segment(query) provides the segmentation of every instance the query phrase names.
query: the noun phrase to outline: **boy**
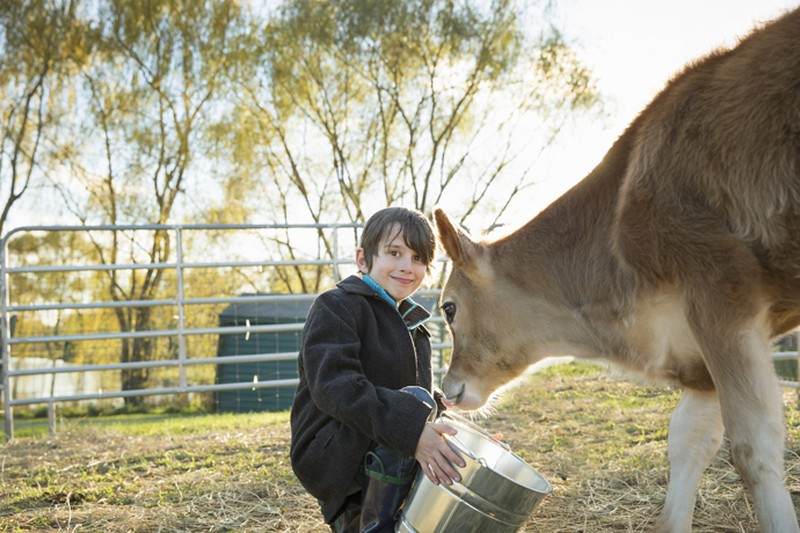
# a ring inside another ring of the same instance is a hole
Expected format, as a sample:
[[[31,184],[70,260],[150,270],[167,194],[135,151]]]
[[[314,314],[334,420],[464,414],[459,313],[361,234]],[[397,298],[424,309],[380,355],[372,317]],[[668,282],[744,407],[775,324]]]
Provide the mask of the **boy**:
[[[397,513],[410,488],[418,463],[431,481],[450,484],[461,479],[453,465],[464,466],[463,461],[446,443],[441,434],[455,435],[455,429],[433,421],[437,409],[430,395],[432,388],[431,349],[428,332],[422,324],[431,315],[410,298],[430,272],[437,244],[430,222],[418,211],[393,206],[375,213],[366,223],[355,257],[359,273],[340,282],[337,287],[320,295],[311,307],[304,328],[299,360],[300,381],[291,411],[291,459],[294,472],[306,489],[319,500],[324,518],[334,532],[365,532],[394,531]]]

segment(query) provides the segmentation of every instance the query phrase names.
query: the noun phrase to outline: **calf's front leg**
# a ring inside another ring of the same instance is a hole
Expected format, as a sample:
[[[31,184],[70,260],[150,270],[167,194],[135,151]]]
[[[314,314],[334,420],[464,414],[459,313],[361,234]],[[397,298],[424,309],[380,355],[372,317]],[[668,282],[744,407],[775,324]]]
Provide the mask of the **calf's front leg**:
[[[696,499],[698,485],[704,471],[719,448],[724,431],[718,399],[715,391],[700,391],[685,389],[678,405],[672,415],[668,435],[668,457],[670,464],[670,481],[664,507],[655,527],[655,531],[666,533],[688,532],[691,530],[693,511]]]

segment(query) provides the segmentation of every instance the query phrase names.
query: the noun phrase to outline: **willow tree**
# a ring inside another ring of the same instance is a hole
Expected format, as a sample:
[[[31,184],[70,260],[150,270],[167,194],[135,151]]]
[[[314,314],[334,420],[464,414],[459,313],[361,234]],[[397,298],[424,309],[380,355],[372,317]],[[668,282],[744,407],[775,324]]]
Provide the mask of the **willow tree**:
[[[403,203],[425,211],[450,198],[474,207],[490,196],[505,196],[518,193],[519,165],[531,151],[531,137],[548,144],[570,114],[593,107],[597,100],[589,73],[576,59],[559,33],[522,4],[507,0],[488,2],[440,0],[346,0],[339,2],[291,0],[282,4],[265,26],[263,43],[252,77],[243,82],[244,101],[237,119],[252,140],[247,156],[268,191],[274,213],[297,216],[298,206],[313,220],[333,219],[362,220],[369,205]]]
[[[576,58],[562,36],[545,18],[547,9],[534,10],[524,2],[460,0],[344,0],[337,2],[286,0],[253,33],[254,62],[249,75],[239,80],[241,104],[229,122],[237,163],[227,191],[243,206],[251,202],[251,211],[287,222],[361,221],[380,205],[401,204],[429,212],[434,204],[445,204],[465,219],[499,219],[513,197],[533,183],[528,173],[537,153],[553,141],[568,117],[592,108],[598,101],[589,72]],[[288,239],[282,243],[282,254],[290,258],[296,251]],[[328,254],[332,244],[321,232],[320,237]],[[313,273],[306,273],[309,280],[320,279]]]
[[[203,167],[206,153],[205,126],[223,82],[235,64],[236,31],[240,31],[238,1],[146,0],[139,2],[109,0],[97,2],[91,25],[95,30],[91,60],[83,75],[83,90],[79,104],[81,120],[73,124],[74,136],[84,144],[74,151],[70,160],[71,181],[60,191],[73,212],[84,224],[144,224],[163,225],[172,221],[180,193],[199,184],[190,182],[192,170]],[[171,234],[165,230],[131,233],[116,229],[95,239],[97,253],[103,264],[137,263],[155,266],[175,259]],[[152,300],[160,292],[166,271],[156,266],[127,270],[109,269],[105,285],[112,301]],[[146,306],[121,306],[114,311],[121,332],[134,332],[153,329],[156,312],[163,328],[175,312]],[[155,359],[163,350],[156,350],[152,336],[122,339],[121,362],[141,362]],[[123,370],[122,390],[147,389],[149,377],[148,368]],[[130,403],[140,403],[142,397],[131,397]]]
[[[61,147],[58,132],[68,105],[72,76],[84,64],[83,39],[86,33],[76,13],[76,1],[4,0],[0,5],[0,233],[2,235],[11,210],[43,172],[51,171],[60,156]]]

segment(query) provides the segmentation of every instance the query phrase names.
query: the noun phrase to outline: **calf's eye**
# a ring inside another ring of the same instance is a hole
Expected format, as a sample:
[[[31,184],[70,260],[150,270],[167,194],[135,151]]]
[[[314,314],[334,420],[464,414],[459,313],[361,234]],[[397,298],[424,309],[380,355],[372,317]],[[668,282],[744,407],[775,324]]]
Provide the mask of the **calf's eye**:
[[[442,304],[441,308],[445,315],[445,318],[448,323],[452,323],[454,319],[456,312],[456,307],[455,303],[449,301]]]

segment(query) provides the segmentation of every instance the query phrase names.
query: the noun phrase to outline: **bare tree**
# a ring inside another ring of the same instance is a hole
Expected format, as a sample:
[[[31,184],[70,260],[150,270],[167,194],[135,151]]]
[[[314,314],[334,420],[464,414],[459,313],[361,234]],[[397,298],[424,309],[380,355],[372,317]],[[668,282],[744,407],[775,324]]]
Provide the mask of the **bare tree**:
[[[248,153],[253,189],[262,191],[256,201],[271,207],[274,218],[290,212],[296,220],[300,208],[310,220],[360,220],[377,205],[401,203],[429,212],[434,204],[453,202],[465,219],[481,209],[499,217],[512,198],[531,183],[528,173],[534,155],[554,139],[565,122],[577,111],[591,109],[598,101],[589,72],[577,60],[559,33],[543,19],[537,37],[523,29],[522,20],[532,17],[523,4],[507,0],[484,2],[433,0],[311,2],[296,0],[285,2],[264,27],[267,40],[252,77],[241,81],[243,100],[237,120],[255,134]]]
[[[91,64],[84,72],[84,104],[93,120],[75,124],[76,137],[83,139],[94,158],[77,154],[70,160],[74,186],[78,180],[82,186],[60,190],[76,216],[85,224],[168,224],[173,218],[177,197],[185,190],[193,164],[202,164],[205,129],[204,124],[231,66],[227,56],[235,41],[237,2],[187,1],[174,2],[100,2],[94,26],[98,28]],[[105,264],[129,263],[164,264],[174,256],[170,233],[161,229],[135,235],[114,229],[109,240],[95,240],[98,257]],[[155,265],[122,273],[116,269],[107,271],[107,290],[112,301],[149,300],[156,296],[162,285],[165,270]],[[153,329],[153,307],[115,307],[116,318],[123,333]],[[151,337],[122,339],[121,362],[148,361],[158,356]],[[147,368],[122,371],[122,390],[146,389],[149,377]],[[142,397],[129,398],[130,403],[141,403]]]
[[[75,3],[71,1],[57,2],[8,0],[0,4],[0,107],[0,195],[0,236],[2,233],[12,208],[30,188],[33,181],[52,168],[49,164],[56,160],[59,148],[56,133],[65,109],[63,98],[68,89],[70,76],[84,59],[81,54],[71,53],[80,47],[79,38],[82,33],[78,28]]]

